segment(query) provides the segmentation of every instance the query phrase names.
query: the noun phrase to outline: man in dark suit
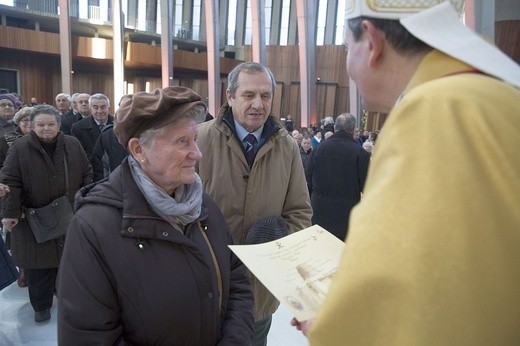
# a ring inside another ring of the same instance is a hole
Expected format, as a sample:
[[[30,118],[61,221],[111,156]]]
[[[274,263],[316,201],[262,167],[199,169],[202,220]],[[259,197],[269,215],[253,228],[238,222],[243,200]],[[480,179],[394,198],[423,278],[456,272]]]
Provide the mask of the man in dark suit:
[[[113,131],[113,124],[108,124],[103,129],[97,140],[93,150],[93,154],[91,158],[91,163],[94,173],[94,181],[100,180],[107,176],[119,166],[128,153],[124,146],[120,144]]]
[[[314,150],[309,163],[305,168],[305,172],[308,186],[311,193],[311,203],[313,211],[312,223],[322,226],[341,240],[345,240],[350,212],[354,205],[360,201],[370,161],[370,154],[363,149],[353,138],[354,129],[356,124],[356,119],[354,115],[346,113],[337,117],[334,127],[335,131],[331,137],[322,143]]]
[[[90,94],[84,93],[74,93],[71,98],[71,109],[66,113],[62,115],[62,120],[60,129],[64,134],[71,135],[71,129],[73,124],[77,122],[90,115],[90,109],[88,103],[89,97],[90,99]]]
[[[91,114],[90,116],[86,117],[72,125],[71,134],[79,140],[88,156],[91,159],[94,147],[103,127],[109,124],[113,124],[113,116],[109,115],[110,107],[110,103],[108,97],[100,92],[91,96],[88,101]]]

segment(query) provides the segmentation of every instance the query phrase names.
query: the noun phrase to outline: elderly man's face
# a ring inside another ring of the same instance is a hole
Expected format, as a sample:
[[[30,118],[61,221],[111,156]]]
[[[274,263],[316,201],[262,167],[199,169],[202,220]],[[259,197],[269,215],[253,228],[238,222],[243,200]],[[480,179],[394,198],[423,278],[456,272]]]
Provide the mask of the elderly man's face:
[[[76,106],[78,111],[82,116],[86,116],[90,115],[90,110],[88,101],[90,96],[89,94],[81,94],[77,96],[76,101]]]
[[[162,132],[156,135],[150,146],[138,145],[137,150],[131,149],[133,155],[139,163],[142,168],[154,183],[165,190],[170,196],[178,186],[185,184],[192,184],[196,179],[196,174],[195,167],[197,163],[203,157],[196,143],[198,132],[197,124],[195,120],[187,119],[176,123],[170,124],[164,127]],[[134,138],[130,141],[134,143],[138,139]],[[133,144],[128,143],[131,148]]]
[[[270,77],[267,73],[249,73],[242,71],[238,77],[238,87],[234,96],[227,92],[227,101],[232,108],[234,119],[249,132],[253,132],[264,124],[271,111],[273,95],[272,85]]]
[[[11,101],[6,99],[2,99],[1,101],[0,99],[0,117],[6,121],[12,119],[15,113],[14,105]]]
[[[70,107],[70,103],[69,99],[65,96],[58,96],[55,101],[56,101],[56,107],[59,111],[62,114],[67,112],[68,111]]]
[[[109,112],[109,106],[107,101],[103,99],[92,99],[90,104],[90,108],[91,114],[98,122],[103,123],[107,120]]]

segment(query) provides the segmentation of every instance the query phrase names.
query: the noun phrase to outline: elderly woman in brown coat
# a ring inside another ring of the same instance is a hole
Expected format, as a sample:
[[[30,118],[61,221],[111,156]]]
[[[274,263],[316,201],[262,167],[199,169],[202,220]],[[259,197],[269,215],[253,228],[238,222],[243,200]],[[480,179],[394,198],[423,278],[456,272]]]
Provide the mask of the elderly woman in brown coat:
[[[222,214],[210,197],[203,193],[201,180],[194,169],[201,156],[196,141],[198,132],[197,123],[206,116],[206,107],[197,94],[185,87],[169,87],[152,93],[140,92],[123,100],[117,113],[114,133],[130,153],[129,157],[103,182],[90,189],[82,189],[77,197],[77,211],[71,222],[68,233],[58,284],[58,339],[60,344],[89,345],[133,344],[140,345],[250,345],[253,335],[253,297],[245,268],[228,247],[233,240]]]
[[[1,182],[9,186],[11,192],[3,197],[1,214],[3,226],[11,230],[11,247],[13,259],[16,265],[25,269],[29,279],[29,298],[35,313],[35,322],[42,322],[50,319],[50,309],[52,305],[56,277],[64,242],[64,236],[40,244],[36,240],[25,218],[25,208],[41,208],[66,193],[65,158],[66,157],[69,184],[68,193],[69,201],[73,204],[75,192],[92,181],[92,170],[85,153],[77,139],[60,132],[60,114],[54,107],[47,105],[34,106],[30,118],[33,131],[13,143],[9,150],[1,172]]]

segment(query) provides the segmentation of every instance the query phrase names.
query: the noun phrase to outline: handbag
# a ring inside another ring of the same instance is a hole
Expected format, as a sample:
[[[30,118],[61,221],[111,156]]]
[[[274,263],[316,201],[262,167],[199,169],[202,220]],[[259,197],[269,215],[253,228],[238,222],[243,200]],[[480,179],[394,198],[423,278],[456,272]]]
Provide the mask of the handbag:
[[[18,279],[19,275],[17,268],[16,268],[4,242],[3,239],[0,239],[0,291],[14,282]]]
[[[40,208],[27,208],[25,214],[31,230],[35,237],[36,241],[40,244],[45,242],[62,236],[66,234],[70,220],[74,214],[72,206],[68,198],[69,190],[68,170],[66,156],[64,156],[65,175],[66,187],[66,194],[54,200],[49,204]]]

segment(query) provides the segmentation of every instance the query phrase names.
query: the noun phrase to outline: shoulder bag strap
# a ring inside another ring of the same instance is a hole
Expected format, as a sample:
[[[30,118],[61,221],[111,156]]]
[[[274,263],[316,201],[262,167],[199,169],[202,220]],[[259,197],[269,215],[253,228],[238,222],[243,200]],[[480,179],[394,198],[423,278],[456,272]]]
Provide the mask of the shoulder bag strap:
[[[65,179],[65,188],[66,190],[65,195],[68,196],[69,194],[69,183],[68,168],[66,155],[66,151],[64,151],[64,161]]]
[[[208,227],[203,227],[199,220],[198,225],[199,223],[199,228],[207,244],[210,251],[211,255],[214,265],[217,277],[218,291],[219,307],[221,310],[222,306],[222,278],[220,268],[214,252],[212,247],[206,234],[205,231]]]

